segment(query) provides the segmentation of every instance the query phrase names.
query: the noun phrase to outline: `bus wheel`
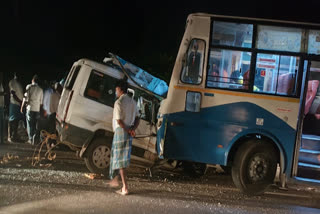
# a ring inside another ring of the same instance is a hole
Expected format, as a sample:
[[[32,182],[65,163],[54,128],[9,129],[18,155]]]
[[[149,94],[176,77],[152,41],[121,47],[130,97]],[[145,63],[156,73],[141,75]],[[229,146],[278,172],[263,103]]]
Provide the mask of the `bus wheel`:
[[[203,176],[205,174],[207,167],[207,165],[203,163],[199,163],[193,162],[183,161],[182,164],[183,171],[189,176],[195,178],[197,178]]]
[[[248,195],[257,195],[263,193],[268,186],[273,183],[275,177],[277,166],[277,158],[275,149],[271,145],[264,142],[260,140],[255,139],[249,141],[245,143],[241,146],[236,154],[233,164],[232,171],[232,178],[235,185],[244,193]]]
[[[101,174],[108,175],[109,165],[110,165],[111,149],[110,139],[106,138],[95,138],[91,143],[87,149],[85,153],[84,160],[86,165],[90,172],[98,174]]]

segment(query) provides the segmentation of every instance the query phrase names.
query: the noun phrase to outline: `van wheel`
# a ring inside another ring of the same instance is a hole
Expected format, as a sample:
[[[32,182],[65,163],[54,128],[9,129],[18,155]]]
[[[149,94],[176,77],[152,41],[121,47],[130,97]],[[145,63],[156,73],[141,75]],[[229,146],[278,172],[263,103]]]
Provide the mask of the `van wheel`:
[[[88,147],[86,152],[84,158],[85,163],[90,172],[98,174],[108,175],[109,171],[110,160],[111,154],[111,139],[105,138],[95,138]]]
[[[259,140],[254,139],[249,141],[245,143],[241,146],[236,154],[235,158],[233,162],[232,173],[232,178],[235,185],[244,193],[248,195],[258,195],[264,192],[267,187],[272,184],[275,177],[277,166],[277,157],[275,149],[271,145]]]

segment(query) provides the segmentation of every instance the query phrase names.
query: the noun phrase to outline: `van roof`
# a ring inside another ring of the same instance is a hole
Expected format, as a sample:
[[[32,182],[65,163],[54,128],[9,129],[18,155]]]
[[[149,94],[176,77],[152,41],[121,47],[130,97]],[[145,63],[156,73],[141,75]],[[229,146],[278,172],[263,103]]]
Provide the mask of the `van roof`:
[[[74,61],[74,65],[86,65],[103,73],[118,79],[123,79],[125,75],[121,69],[119,68],[114,67],[107,64],[100,63],[86,58],[82,58],[75,62]],[[147,89],[142,86],[140,86],[129,78],[128,77],[128,82],[131,86],[142,89],[143,90],[150,94],[150,93],[158,99],[164,98],[160,95],[156,94],[153,92]]]
[[[200,16],[213,17],[227,19],[234,19],[243,20],[256,21],[267,22],[283,24],[300,25],[304,25],[312,27],[319,27],[320,29],[320,24],[315,23],[301,22],[292,21],[278,20],[269,19],[257,18],[244,17],[232,16],[218,15],[214,14],[202,13],[193,13],[188,16],[188,19],[194,16]]]
[[[90,67],[106,74],[115,78],[120,79],[124,78],[125,74],[122,71],[112,67],[105,64],[100,63],[86,58],[82,58],[75,62],[74,64],[79,65],[86,65]],[[129,85],[131,85],[135,87],[139,87],[134,82],[129,79],[128,80]]]
[[[118,79],[122,79],[124,76],[123,72],[119,70],[105,64],[100,63],[86,58],[81,58],[83,59],[80,59],[73,64],[75,64],[80,65],[78,64],[86,65],[92,68],[107,74],[114,77]]]

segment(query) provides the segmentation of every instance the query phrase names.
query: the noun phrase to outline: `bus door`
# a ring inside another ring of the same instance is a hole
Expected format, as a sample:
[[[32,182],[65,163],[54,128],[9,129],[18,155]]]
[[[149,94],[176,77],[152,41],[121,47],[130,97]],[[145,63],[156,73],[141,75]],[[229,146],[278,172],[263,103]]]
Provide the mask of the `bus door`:
[[[309,181],[320,182],[320,59],[305,61],[305,69],[307,77],[305,83],[305,96],[304,110],[302,119],[301,142],[297,149],[297,155],[298,157],[296,167],[296,171],[294,171],[294,175],[296,175],[296,179],[305,181]]]
[[[168,116],[165,149],[167,158],[174,157],[179,160],[192,160],[195,162],[200,162],[202,157],[200,135],[201,129],[203,125],[201,121],[201,105],[203,98],[203,93],[202,91],[204,87],[203,74],[205,51],[205,41],[197,39],[193,39],[190,43],[184,59],[183,65],[181,70],[181,74],[174,91],[173,94],[176,111]]]

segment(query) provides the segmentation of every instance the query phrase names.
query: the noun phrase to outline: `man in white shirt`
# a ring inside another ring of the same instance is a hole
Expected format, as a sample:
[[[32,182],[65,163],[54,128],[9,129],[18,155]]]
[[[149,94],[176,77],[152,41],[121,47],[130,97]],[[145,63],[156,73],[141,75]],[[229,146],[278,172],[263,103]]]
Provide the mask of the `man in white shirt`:
[[[55,122],[56,114],[58,107],[60,99],[60,98],[62,91],[62,87],[57,81],[54,86],[54,90],[52,94],[51,93],[50,102],[50,110],[51,114],[49,116],[49,132],[52,134],[56,133],[55,132]]]
[[[24,97],[23,102],[21,108],[21,112],[23,112],[23,107],[26,103],[27,105],[26,109],[27,109],[26,115],[27,123],[28,136],[29,138],[28,143],[33,144],[35,144],[38,139],[38,134],[39,134],[36,128],[37,126],[37,121],[40,117],[40,109],[42,108],[43,102],[43,90],[39,87],[38,83],[39,79],[37,75],[35,75],[32,79],[32,84],[27,85],[26,90],[25,99]]]
[[[51,113],[50,110],[50,104],[51,96],[54,91],[53,88],[49,82],[45,81],[44,84],[45,86],[43,94],[44,94],[43,97],[43,108],[45,117],[48,118]]]
[[[113,126],[114,134],[111,154],[109,174],[111,180],[108,184],[112,187],[116,187],[119,186],[119,174],[120,174],[123,186],[117,193],[124,195],[129,194],[126,176],[126,168],[129,167],[132,143],[132,139],[135,135],[135,130],[139,124],[139,115],[136,102],[131,97],[127,95],[127,90],[128,86],[126,81],[121,81],[116,84],[116,92],[117,100],[114,105],[113,120]]]
[[[3,74],[4,73],[0,72],[0,144],[3,144],[4,142],[4,94],[5,96],[3,85],[2,86],[3,78]]]
[[[22,86],[18,80],[18,77],[16,73],[14,73],[14,77],[13,79],[9,81],[10,100],[9,109],[9,114],[8,135],[8,142],[17,142],[21,140],[18,136],[18,127],[19,121],[23,119],[23,115],[20,111],[23,98],[23,90]]]

